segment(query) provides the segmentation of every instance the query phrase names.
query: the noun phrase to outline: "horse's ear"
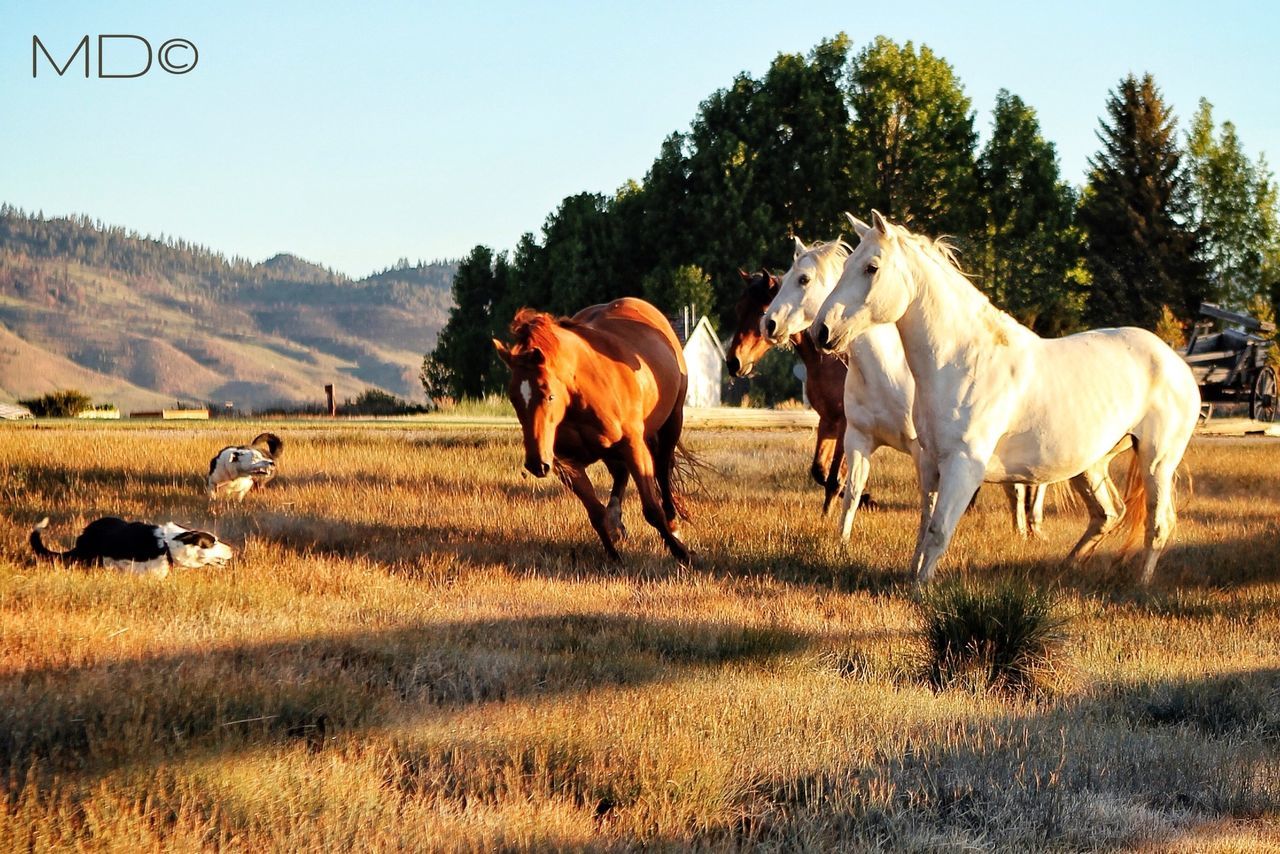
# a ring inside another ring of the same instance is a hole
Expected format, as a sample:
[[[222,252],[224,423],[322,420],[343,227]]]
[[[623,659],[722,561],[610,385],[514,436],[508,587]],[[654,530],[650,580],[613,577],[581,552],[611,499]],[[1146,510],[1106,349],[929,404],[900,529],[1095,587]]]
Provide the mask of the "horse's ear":
[[[492,341],[498,354],[502,361],[510,367],[511,366],[512,356],[509,347],[495,337]]]
[[[879,211],[873,209],[872,214],[874,228],[883,235],[888,235],[890,230],[889,224]]]
[[[859,240],[861,240],[872,227],[848,212],[844,212],[844,216],[850,224]]]
[[[738,271],[739,274],[742,279],[746,280],[750,278],[750,274],[742,268],[739,268]]]
[[[531,364],[538,365],[545,364],[546,360],[544,352],[539,348],[533,348],[524,354]]]
[[[794,253],[794,258],[798,259],[803,253],[807,251],[806,247],[798,236],[793,236],[795,252]]]

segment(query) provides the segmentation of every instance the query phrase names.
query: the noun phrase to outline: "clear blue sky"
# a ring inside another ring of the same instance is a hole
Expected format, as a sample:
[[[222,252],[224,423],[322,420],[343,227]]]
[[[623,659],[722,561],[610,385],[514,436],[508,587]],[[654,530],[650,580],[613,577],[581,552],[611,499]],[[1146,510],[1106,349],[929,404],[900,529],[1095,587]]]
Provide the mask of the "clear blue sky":
[[[928,44],[952,64],[971,98],[984,136],[997,89],[1007,87],[1038,110],[1046,136],[1057,144],[1065,177],[1081,184],[1107,93],[1127,72],[1151,71],[1183,121],[1203,95],[1215,104],[1217,118],[1234,120],[1249,155],[1280,161],[1280,4],[1266,2],[884,3],[623,3],[203,2],[59,2],[0,0],[0,200],[52,214],[79,212],[145,232],[177,235],[256,260],[285,250],[359,277],[400,258],[458,257],[478,242],[509,249],[524,231],[535,231],[562,197],[582,190],[609,192],[646,171],[666,134],[687,127],[702,99],[743,70],[759,75],[778,52],[802,52],[843,29],[861,46],[878,34]],[[66,56],[84,34],[134,33],[159,43],[173,36],[189,38],[201,51],[197,69],[182,77],[154,71],[135,81],[31,74],[31,36]]]

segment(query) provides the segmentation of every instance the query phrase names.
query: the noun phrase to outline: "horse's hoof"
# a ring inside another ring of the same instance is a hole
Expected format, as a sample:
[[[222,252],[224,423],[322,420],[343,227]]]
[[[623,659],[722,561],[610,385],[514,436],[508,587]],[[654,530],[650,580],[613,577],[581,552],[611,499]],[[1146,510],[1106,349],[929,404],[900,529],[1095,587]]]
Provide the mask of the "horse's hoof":
[[[620,505],[610,503],[607,509],[605,519],[605,526],[609,533],[612,540],[616,543],[624,542],[627,538],[627,530],[622,519],[622,513]]]

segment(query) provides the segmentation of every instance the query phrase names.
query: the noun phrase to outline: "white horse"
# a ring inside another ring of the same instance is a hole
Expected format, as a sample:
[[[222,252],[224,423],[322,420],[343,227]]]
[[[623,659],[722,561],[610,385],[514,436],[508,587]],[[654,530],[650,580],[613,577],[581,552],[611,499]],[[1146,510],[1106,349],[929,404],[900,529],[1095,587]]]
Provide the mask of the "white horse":
[[[1056,339],[1042,339],[993,306],[959,270],[949,248],[892,225],[876,211],[872,227],[847,262],[840,280],[823,305],[810,331],[819,347],[837,352],[878,325],[896,324],[916,386],[914,421],[922,449],[922,525],[912,565],[921,584],[930,579],[968,501],[983,480],[1020,483],[1050,483],[1068,479],[1089,508],[1090,524],[1069,558],[1083,561],[1120,519],[1107,482],[1109,460],[1132,444],[1136,448],[1123,505],[1132,544],[1146,531],[1142,583],[1148,582],[1177,521],[1172,494],[1174,473],[1188,446],[1199,412],[1200,392],[1186,363],[1152,333],[1136,328],[1101,329]]]
[[[849,475],[844,494],[840,529],[841,539],[849,540],[855,515],[869,475],[871,455],[882,445],[910,455],[918,463],[919,445],[911,411],[916,386],[906,362],[900,337],[891,326],[876,326],[853,339],[847,348],[848,371],[843,392],[846,427],[844,442]],[[807,246],[796,236],[793,265],[782,278],[777,293],[761,319],[762,333],[777,345],[799,332],[806,332],[839,279],[852,250],[839,240]],[[1043,511],[1043,488],[1031,487],[1029,501],[1026,487],[1020,484],[1006,484],[1016,532],[1025,537],[1029,533],[1038,537]],[[856,233],[860,236],[870,227],[846,213]]]

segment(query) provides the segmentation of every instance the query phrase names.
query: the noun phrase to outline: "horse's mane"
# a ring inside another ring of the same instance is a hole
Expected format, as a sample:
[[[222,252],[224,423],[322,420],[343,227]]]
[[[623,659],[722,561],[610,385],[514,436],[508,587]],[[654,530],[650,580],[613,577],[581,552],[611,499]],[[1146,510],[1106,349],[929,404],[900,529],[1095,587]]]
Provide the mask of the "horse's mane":
[[[554,331],[558,328],[570,328],[577,324],[569,318],[557,318],[548,313],[539,311],[528,307],[524,307],[518,310],[510,326],[510,331],[515,339],[513,350],[525,351],[540,349],[548,358],[552,358],[559,351],[560,343]]]
[[[935,239],[913,233],[900,226],[896,228],[899,240],[935,261],[944,268],[955,272],[973,299],[984,324],[998,340],[1007,343],[1008,339],[1007,331],[1011,328],[1026,329],[1011,316],[995,306],[984,292],[974,285],[968,272],[963,269],[959,260],[957,247],[945,236]]]
[[[836,240],[830,241],[815,241],[807,246],[805,254],[816,254],[820,252],[825,255],[826,253],[835,252],[842,258],[847,258],[853,253],[853,248],[842,239],[838,238]]]

